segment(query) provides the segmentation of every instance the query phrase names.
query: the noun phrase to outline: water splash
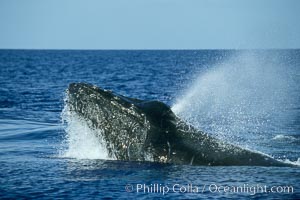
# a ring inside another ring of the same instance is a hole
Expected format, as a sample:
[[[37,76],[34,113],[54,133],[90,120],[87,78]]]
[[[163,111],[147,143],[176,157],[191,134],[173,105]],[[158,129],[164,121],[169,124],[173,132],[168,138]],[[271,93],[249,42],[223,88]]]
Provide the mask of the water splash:
[[[219,63],[202,73],[191,83],[189,88],[179,97],[173,106],[172,109],[176,114],[198,128],[212,134],[222,140],[252,149],[254,149],[265,152],[265,150],[260,144],[261,140],[267,142],[271,137],[265,134],[279,133],[280,129],[285,127],[290,118],[294,117],[288,109],[296,105],[300,95],[295,95],[295,89],[297,86],[293,81],[287,65],[280,57],[280,52],[269,53],[245,51],[246,52],[235,54],[225,62]]]
[[[300,166],[300,159],[299,157],[296,161],[292,161],[288,159],[283,159],[285,160],[281,159],[283,160],[279,160],[285,163],[290,164],[297,166]]]
[[[89,127],[87,122],[80,117],[75,113],[70,111],[66,103],[62,113],[62,120],[65,126],[65,130],[66,134],[62,144],[64,148],[59,152],[59,156],[67,158],[86,159],[114,159],[109,157],[108,153],[104,144],[104,143],[98,135],[101,135],[96,132],[102,130],[93,130]]]

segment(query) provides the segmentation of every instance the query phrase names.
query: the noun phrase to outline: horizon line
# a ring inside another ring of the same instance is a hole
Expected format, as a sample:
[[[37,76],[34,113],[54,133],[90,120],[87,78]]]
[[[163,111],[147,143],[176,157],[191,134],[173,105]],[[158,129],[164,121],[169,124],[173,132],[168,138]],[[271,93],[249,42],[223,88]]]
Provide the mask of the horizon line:
[[[191,49],[185,48],[177,48],[179,49],[173,48],[175,49],[167,48],[156,48],[158,49],[152,48],[143,48],[145,49],[139,48],[119,48],[121,49],[115,48],[106,48],[108,49],[100,48],[81,48],[83,49],[77,48],[69,48],[71,49],[63,48],[0,48],[0,50],[33,50],[48,51],[46,50],[52,51],[56,51],[58,50],[65,51],[111,51],[157,51],[183,51],[203,50],[300,50],[300,46],[299,48],[218,48],[189,48]]]

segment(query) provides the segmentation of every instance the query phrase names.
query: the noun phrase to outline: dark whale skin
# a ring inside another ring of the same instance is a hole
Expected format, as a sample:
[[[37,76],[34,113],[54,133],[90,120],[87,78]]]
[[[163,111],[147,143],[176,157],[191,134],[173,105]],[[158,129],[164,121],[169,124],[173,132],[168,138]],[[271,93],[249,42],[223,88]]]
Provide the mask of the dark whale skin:
[[[67,90],[67,99],[66,103],[70,112],[74,112],[86,121],[90,127],[95,130],[101,130],[98,136],[105,140],[105,145],[110,155],[120,160],[139,161],[150,161],[167,163],[182,164],[224,166],[291,166],[292,165],[281,162],[261,153],[253,152],[231,144],[225,143],[187,124],[175,115],[168,105],[158,101],[145,101],[116,94],[93,85],[85,83],[71,83]]]

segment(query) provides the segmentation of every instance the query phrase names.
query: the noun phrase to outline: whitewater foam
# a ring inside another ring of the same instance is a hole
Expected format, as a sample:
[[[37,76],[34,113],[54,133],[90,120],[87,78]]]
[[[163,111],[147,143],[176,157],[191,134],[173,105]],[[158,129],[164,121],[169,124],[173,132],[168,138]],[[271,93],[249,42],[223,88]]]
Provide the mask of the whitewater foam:
[[[275,136],[271,139],[276,140],[295,140],[297,139],[293,136],[280,134]]]
[[[279,161],[289,164],[295,165],[296,166],[300,166],[300,159],[299,157],[296,161],[292,161],[288,159],[280,160]]]

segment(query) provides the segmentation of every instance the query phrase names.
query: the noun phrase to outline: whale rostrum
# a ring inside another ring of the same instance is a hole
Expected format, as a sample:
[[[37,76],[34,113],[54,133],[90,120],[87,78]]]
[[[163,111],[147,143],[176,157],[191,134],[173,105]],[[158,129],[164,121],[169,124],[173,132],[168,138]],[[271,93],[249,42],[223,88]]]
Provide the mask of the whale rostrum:
[[[75,113],[81,118],[85,120],[91,129],[99,130],[95,132],[96,136],[104,142],[109,155],[119,160],[138,161],[149,161],[179,164],[206,165],[246,165],[269,166],[289,166],[289,165],[276,160],[267,155],[250,151],[234,145],[226,143],[211,136],[201,131],[186,123],[174,114],[168,105],[158,101],[145,101],[116,94],[93,85],[85,83],[71,83],[67,90],[67,107],[70,112]]]

